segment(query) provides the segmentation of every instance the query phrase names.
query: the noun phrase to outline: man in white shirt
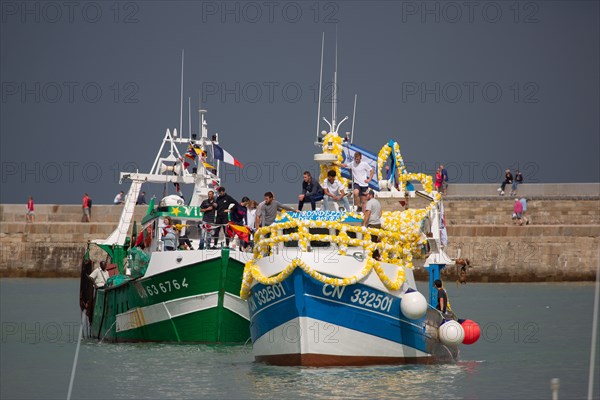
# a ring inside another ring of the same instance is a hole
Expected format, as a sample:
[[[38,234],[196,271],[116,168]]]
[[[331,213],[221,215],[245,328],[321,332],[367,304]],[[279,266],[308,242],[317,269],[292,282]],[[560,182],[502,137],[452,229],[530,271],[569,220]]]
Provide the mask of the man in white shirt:
[[[123,204],[124,200],[124,192],[122,191],[120,191],[115,197],[113,201],[114,206],[115,205],[118,205]]]
[[[367,203],[366,201],[364,216],[362,225],[369,228],[374,228],[381,229],[381,221],[382,211],[380,202],[375,198],[375,193],[373,190],[369,190],[367,196]],[[373,250],[373,257],[378,260],[380,259],[380,255],[378,250]],[[372,235],[371,238],[372,242],[379,243],[378,236]]]
[[[358,207],[357,211],[361,212],[364,207],[363,202],[366,202],[366,198],[369,182],[373,179],[374,171],[368,163],[362,161],[362,153],[358,152],[354,152],[354,162],[347,164],[340,164],[340,166],[351,170],[353,178],[353,184],[354,204]]]
[[[338,202],[342,201],[344,206],[345,211],[350,211],[350,207],[349,202],[345,195],[344,188],[338,179],[336,179],[336,172],[333,170],[329,170],[326,178],[323,182],[324,196],[324,206],[325,210],[332,210],[333,206],[332,202]]]
[[[89,276],[89,278],[93,281],[95,286],[98,288],[105,286],[107,281],[109,278],[109,274],[107,270],[106,269],[106,262],[101,260],[100,264],[100,268],[95,269]]]

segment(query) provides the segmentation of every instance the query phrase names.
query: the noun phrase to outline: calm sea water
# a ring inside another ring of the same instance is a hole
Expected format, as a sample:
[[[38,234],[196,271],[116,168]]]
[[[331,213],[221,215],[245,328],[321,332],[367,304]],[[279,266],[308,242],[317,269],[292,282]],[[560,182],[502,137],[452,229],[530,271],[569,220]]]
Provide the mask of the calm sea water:
[[[566,283],[561,284],[470,284],[458,287],[450,283],[447,288],[452,306],[459,316],[477,321],[482,329],[482,337],[475,345],[462,346],[461,361],[450,365],[418,366],[388,366],[336,368],[273,367],[254,362],[251,346],[221,346],[154,344],[116,344],[82,341],[78,359],[72,397],[83,399],[172,398],[345,398],[386,398],[545,399],[551,399],[550,378],[560,378],[559,399],[583,398],[587,396],[594,288],[592,283]],[[79,332],[78,279],[2,279],[0,283],[0,320],[2,330],[0,360],[0,399],[26,399],[66,398]],[[600,379],[596,377],[594,397],[599,398]],[[596,361],[596,371],[600,373],[600,366]]]

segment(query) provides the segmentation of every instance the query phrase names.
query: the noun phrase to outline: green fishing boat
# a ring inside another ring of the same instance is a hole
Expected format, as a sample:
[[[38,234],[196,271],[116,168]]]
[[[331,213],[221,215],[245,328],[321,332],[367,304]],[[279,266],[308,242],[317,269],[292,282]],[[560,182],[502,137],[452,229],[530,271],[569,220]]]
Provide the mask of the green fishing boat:
[[[177,132],[167,131],[150,173],[121,173],[121,182],[131,182],[117,228],[107,239],[90,241],[81,267],[80,304],[88,319],[88,335],[99,340],[119,342],[155,341],[221,343],[245,343],[250,336],[248,306],[239,296],[244,264],[252,255],[223,245],[218,248],[205,246],[209,241],[207,237],[216,226],[203,221],[200,204],[219,183],[218,170],[220,162],[215,159],[215,147],[218,143],[218,136],[214,135],[209,139],[204,115],[205,111],[201,110],[201,138],[190,134],[188,138],[177,137]],[[175,188],[176,194],[166,196],[156,205],[152,199],[138,231],[136,222],[132,221],[142,185],[152,183]],[[109,278],[99,284],[88,277],[100,259],[106,263]],[[193,193],[187,205],[180,194],[182,185],[193,185]],[[167,243],[166,237],[172,231],[176,232],[174,251]],[[101,256],[94,258],[91,254],[100,252]],[[177,146],[186,146],[182,153]]]

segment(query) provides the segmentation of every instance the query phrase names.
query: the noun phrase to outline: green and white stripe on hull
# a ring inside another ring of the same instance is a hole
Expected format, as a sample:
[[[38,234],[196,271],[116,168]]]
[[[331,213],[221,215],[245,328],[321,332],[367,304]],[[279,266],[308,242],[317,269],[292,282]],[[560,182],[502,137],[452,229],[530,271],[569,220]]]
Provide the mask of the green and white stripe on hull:
[[[202,311],[218,307],[219,299],[218,292],[212,292],[164,302],[145,307],[136,308],[117,315],[116,328],[117,335],[121,332],[133,329],[182,316],[188,314]],[[224,292],[223,307],[244,319],[249,320],[249,315],[247,303],[237,296]]]
[[[212,257],[205,254],[190,254],[193,252],[165,252],[155,258],[161,261],[160,272],[155,269],[155,274],[129,281],[117,286],[98,290],[92,325],[92,335],[98,338],[113,341],[158,341],[232,343],[245,343],[249,337],[249,320],[247,304],[238,297],[244,265],[238,260],[229,257],[229,250],[223,250],[218,257]],[[181,259],[197,262],[182,265]],[[168,268],[165,264],[170,265],[175,267]]]

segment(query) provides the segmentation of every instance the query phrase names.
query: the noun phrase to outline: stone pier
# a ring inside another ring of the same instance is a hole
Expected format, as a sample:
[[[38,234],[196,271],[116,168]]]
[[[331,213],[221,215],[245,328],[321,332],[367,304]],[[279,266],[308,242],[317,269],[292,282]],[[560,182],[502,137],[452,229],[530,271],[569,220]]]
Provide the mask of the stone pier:
[[[468,271],[468,281],[510,282],[525,281],[565,281],[594,280],[600,257],[600,184],[537,184],[522,185],[519,189],[520,194],[528,199],[528,216],[532,223],[526,226],[515,226],[511,220],[514,198],[498,196],[497,185],[451,185],[444,202],[449,241],[447,251],[451,257],[469,258],[472,266]],[[25,221],[25,205],[0,204],[0,276],[54,277],[78,276],[80,262],[88,240],[106,237],[115,229],[122,207],[110,205],[93,205],[92,223],[80,223],[82,214],[80,205],[36,205],[36,222],[28,225]],[[398,199],[382,199],[384,210],[399,209]],[[450,267],[445,270],[445,280],[456,280],[456,268]],[[139,224],[148,206],[138,206],[135,219]],[[409,201],[409,207],[421,207],[426,204],[424,200],[416,198]],[[424,279],[427,274],[421,269],[415,269],[417,278]]]

